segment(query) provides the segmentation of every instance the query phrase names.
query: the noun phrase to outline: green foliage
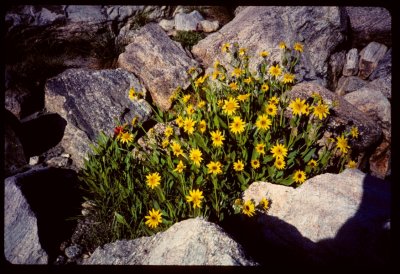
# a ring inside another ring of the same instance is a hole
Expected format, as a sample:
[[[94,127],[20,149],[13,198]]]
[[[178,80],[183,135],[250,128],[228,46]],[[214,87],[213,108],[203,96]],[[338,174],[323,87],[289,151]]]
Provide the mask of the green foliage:
[[[176,36],[172,37],[172,39],[180,43],[183,47],[189,49],[187,50],[191,50],[194,45],[196,44],[206,36],[202,33],[193,31],[177,31],[177,32]]]

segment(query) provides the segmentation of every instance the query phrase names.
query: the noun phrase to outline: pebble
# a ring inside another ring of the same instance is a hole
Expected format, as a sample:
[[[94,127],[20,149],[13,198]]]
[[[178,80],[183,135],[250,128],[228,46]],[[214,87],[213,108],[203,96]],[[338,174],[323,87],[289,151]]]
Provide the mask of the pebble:
[[[29,161],[29,165],[32,166],[37,165],[39,162],[39,156],[32,156],[34,157],[30,157]]]
[[[69,259],[75,258],[81,255],[82,251],[82,247],[76,244],[70,246],[65,249],[65,254]]]

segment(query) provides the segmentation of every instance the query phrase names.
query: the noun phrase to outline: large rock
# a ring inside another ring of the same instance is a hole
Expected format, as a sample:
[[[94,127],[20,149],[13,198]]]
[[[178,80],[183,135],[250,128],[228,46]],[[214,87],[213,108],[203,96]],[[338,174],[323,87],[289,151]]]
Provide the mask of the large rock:
[[[343,51],[332,54],[329,59],[330,75],[328,79],[329,81],[329,85],[328,85],[331,90],[335,90],[338,84],[339,79],[342,73],[343,68],[345,61],[345,51]]]
[[[238,42],[241,47],[247,48],[249,53],[253,55],[258,56],[259,52],[266,50],[270,52],[272,60],[280,61],[280,54],[281,50],[277,47],[280,41],[286,41],[289,45],[296,40],[304,44],[304,53],[301,62],[303,66],[300,70],[300,79],[319,79],[325,86],[327,76],[329,55],[343,42],[345,37],[343,33],[345,24],[342,22],[341,9],[334,7],[290,7],[258,6],[256,7],[247,7],[237,14],[233,20],[224,26],[218,31],[208,36],[193,47],[192,51],[195,57],[202,61],[206,67],[210,67],[216,58],[224,65],[228,65],[229,60],[225,58],[226,54],[221,52],[221,48],[224,43],[229,43]],[[259,59],[252,59],[251,68],[255,70],[257,63],[261,62],[261,57],[257,57]]]
[[[331,119],[328,125],[331,131],[334,132],[338,128],[343,128],[340,130],[345,130],[349,132],[353,126],[357,126],[359,131],[359,139],[351,146],[361,151],[365,151],[376,143],[382,135],[382,129],[378,126],[376,124],[374,120],[366,114],[358,109],[359,106],[357,102],[354,105],[336,94],[317,84],[304,82],[296,85],[289,91],[287,93],[290,99],[299,98],[305,99],[309,97],[314,93],[318,94],[323,98],[325,102],[332,105],[335,101],[336,104],[331,111]],[[345,97],[353,93],[350,93],[344,97]]]
[[[175,15],[175,29],[181,31],[195,31],[199,29],[198,24],[205,19],[203,17],[199,12],[195,10],[188,14],[184,13],[179,13]]]
[[[388,141],[384,140],[382,142],[377,148],[371,156],[369,160],[370,166],[370,171],[372,175],[382,179],[385,179],[386,177],[391,175],[391,145]]]
[[[392,49],[390,48],[386,53],[384,57],[380,60],[376,68],[369,77],[369,80],[374,80],[378,78],[384,78],[388,76],[391,76],[392,56]]]
[[[359,66],[359,77],[363,79],[367,79],[376,68],[380,60],[384,57],[387,50],[386,46],[382,44],[374,42],[370,42],[366,47],[362,49],[360,53]]]
[[[185,89],[190,85],[189,77],[186,71],[191,67],[197,67],[197,62],[190,58],[180,44],[171,40],[159,25],[154,23],[150,23],[140,29],[136,34],[132,43],[125,48],[125,52],[120,55],[118,59],[118,65],[123,68],[137,75],[143,82],[150,93],[154,102],[164,110],[168,110],[171,106],[170,97],[179,86]]]
[[[47,264],[48,260],[48,256],[42,247],[39,241],[37,221],[35,213],[31,209],[18,184],[18,177],[8,177],[4,182],[4,253],[6,260],[13,264]]]
[[[164,232],[158,233],[151,237],[143,237],[133,240],[128,241],[124,240],[108,244],[96,249],[91,256],[84,264],[134,265],[138,264],[143,265],[254,265],[257,263],[246,257],[240,245],[233,240],[218,226],[199,218],[185,220],[175,224]]]
[[[345,7],[350,22],[352,42],[352,47],[363,47],[372,41],[376,41],[384,44],[390,46],[392,42],[391,31],[391,15],[389,11],[384,8],[380,7]]]
[[[341,96],[345,95],[346,94],[359,89],[368,84],[368,81],[362,79],[356,76],[352,76],[346,77],[347,76],[343,76],[338,80],[338,85],[335,91],[335,93]]]
[[[259,215],[258,220],[261,226],[266,244],[272,243],[297,248],[299,253],[306,253],[316,261],[324,263],[328,262],[343,263],[347,262],[353,265],[383,265],[389,262],[390,247],[389,232],[385,227],[390,219],[390,184],[377,178],[367,175],[356,169],[348,169],[339,174],[325,174],[319,175],[305,181],[301,186],[296,189],[264,182],[255,182],[243,193],[246,199],[266,194],[272,201],[267,215]]]
[[[115,119],[129,123],[136,115],[142,122],[147,120],[151,114],[151,109],[148,103],[142,99],[138,101],[132,102],[128,97],[130,88],[133,86],[138,93],[144,90],[138,79],[130,73],[121,69],[111,70],[99,70],[99,71],[80,69],[69,69],[55,77],[48,80],[45,86],[45,103],[46,109],[50,112],[57,113],[68,122],[61,143],[67,153],[71,153],[71,158],[78,167],[82,167],[87,154],[89,151],[89,143],[95,141],[101,130],[110,136],[115,125]]]
[[[358,72],[358,64],[359,60],[358,51],[356,48],[352,48],[346,55],[346,60],[345,64],[343,68],[343,75],[345,76],[349,76],[356,75]]]

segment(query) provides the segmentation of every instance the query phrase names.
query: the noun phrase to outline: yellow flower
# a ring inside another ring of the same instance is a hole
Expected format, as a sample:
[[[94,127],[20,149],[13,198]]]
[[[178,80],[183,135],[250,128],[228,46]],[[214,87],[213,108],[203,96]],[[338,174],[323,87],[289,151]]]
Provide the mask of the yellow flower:
[[[162,142],[162,147],[165,148],[169,145],[169,141],[170,140],[166,139]]]
[[[199,108],[203,108],[206,104],[207,103],[203,100],[199,101],[199,102],[197,106]]]
[[[171,126],[167,126],[164,132],[164,134],[167,138],[173,134],[174,132],[172,127]]]
[[[191,67],[188,69],[188,73],[191,74],[197,69],[195,67]]]
[[[238,87],[236,82],[233,82],[229,84],[229,85],[231,89],[236,91],[237,89],[238,91]]]
[[[262,51],[261,53],[260,51],[260,56],[262,57],[266,57],[270,54],[266,51]]]
[[[199,129],[201,133],[204,133],[206,129],[206,122],[205,120],[201,120],[199,124]]]
[[[310,107],[309,104],[306,103],[305,106],[304,112],[303,113],[307,116],[308,116],[310,111]]]
[[[188,95],[184,95],[182,99],[183,102],[186,103],[188,102],[191,97],[191,96],[189,93]]]
[[[269,119],[267,115],[263,114],[264,115],[258,116],[255,126],[259,129],[268,130],[272,123],[270,119]]]
[[[300,43],[297,42],[295,43],[293,49],[294,47],[294,50],[301,52],[303,52],[303,45]]]
[[[268,91],[269,89],[269,87],[267,83],[265,83],[261,86],[261,90],[264,92]]]
[[[277,105],[279,102],[279,98],[278,98],[275,96],[274,96],[270,98],[268,102],[270,103],[268,104],[272,104]]]
[[[282,159],[287,156],[287,148],[283,145],[278,143],[272,147],[270,151],[273,155],[273,157],[277,158],[281,158]]]
[[[174,170],[175,172],[182,173],[184,169],[185,168],[187,167],[183,164],[182,160],[180,160],[178,164]]]
[[[244,169],[244,165],[242,161],[240,160],[236,161],[238,162],[234,162],[233,167],[235,171],[242,171]]]
[[[323,120],[323,118],[326,118],[329,113],[329,109],[328,105],[322,103],[320,102],[322,101],[318,102],[318,105],[313,107],[313,114],[319,118],[321,120]]]
[[[226,44],[223,44],[222,48],[222,52],[225,52],[223,53],[228,52],[229,52],[229,50],[230,44],[228,43],[224,43]]]
[[[202,194],[204,193],[198,189],[194,190],[189,191],[189,195],[185,197],[188,203],[192,202],[194,208],[198,207],[199,209],[201,206],[201,200],[204,198]]]
[[[246,78],[242,81],[247,84],[251,84],[253,81],[252,77],[247,77],[249,78]]]
[[[218,160],[217,162],[209,161],[211,162],[207,165],[208,169],[208,173],[211,173],[215,175],[222,173],[221,166],[222,166],[220,162]]]
[[[135,126],[138,120],[138,117],[135,116],[131,121],[131,125],[134,126]]]
[[[274,66],[272,66],[270,67],[269,72],[271,75],[277,77],[281,75],[282,71],[278,64]]]
[[[129,91],[129,99],[133,101],[134,101],[138,100],[138,96],[135,91],[134,87],[131,87]]]
[[[217,102],[218,107],[222,107],[224,103],[225,102],[221,99],[220,98]]]
[[[189,117],[184,120],[184,125],[183,127],[185,132],[189,133],[187,134],[192,134],[194,131],[194,126],[196,122],[194,121]]]
[[[301,115],[302,113],[306,113],[307,109],[306,108],[305,100],[301,100],[300,98],[296,98],[294,101],[293,99],[289,105],[289,108],[291,108],[294,115]]]
[[[235,68],[232,72],[232,73],[231,75],[235,77],[240,77],[244,72],[243,70],[239,68]]]
[[[192,161],[198,166],[200,166],[200,164],[203,159],[201,156],[202,156],[202,152],[198,149],[191,149],[190,154],[189,156]]]
[[[350,160],[346,166],[348,168],[357,168],[357,163],[355,161],[351,160]]]
[[[259,154],[263,154],[265,153],[264,148],[265,148],[265,144],[261,143],[260,143],[258,144],[257,144],[255,148],[256,150]]]
[[[215,68],[212,74],[212,79],[215,80],[218,76],[220,72],[216,69]]]
[[[133,134],[132,134],[128,132],[124,132],[126,133],[121,133],[119,136],[119,141],[120,139],[121,143],[128,143],[133,141]]]
[[[353,138],[357,138],[359,134],[358,128],[355,126],[353,126],[350,131],[350,133],[352,137]]]
[[[243,213],[250,217],[254,215],[255,213],[255,207],[251,200],[247,201],[246,201],[243,206]]]
[[[239,116],[235,116],[233,119],[233,122],[229,125],[231,132],[235,134],[240,133],[242,133],[245,129],[246,123],[244,121],[243,122]]]
[[[215,130],[217,131],[210,132],[212,141],[213,141],[213,146],[218,147],[222,146],[223,144],[223,140],[224,142],[225,138],[219,130]]]
[[[260,167],[260,163],[258,159],[255,159],[251,160],[251,166],[255,169],[259,168]]]
[[[213,65],[213,66],[216,70],[220,64],[221,63],[217,60],[216,59]]]
[[[178,116],[175,121],[176,121],[176,122],[178,126],[179,128],[180,126],[180,128],[184,126],[184,121],[182,117],[180,116]]]
[[[239,107],[239,105],[236,99],[231,97],[227,100],[224,100],[224,104],[222,108],[224,113],[225,113],[230,116],[231,115],[235,113],[237,108]]]
[[[279,44],[279,48],[284,49],[288,47],[286,45],[285,42],[281,41]]]
[[[293,176],[293,180],[298,183],[303,183],[306,179],[306,175],[304,171],[298,170],[296,171],[295,172]]]
[[[175,142],[172,142],[171,146],[173,154],[178,157],[179,155],[183,155],[181,156],[185,155],[183,153],[183,149],[182,151],[181,145]]]
[[[287,84],[288,83],[293,83],[295,78],[295,75],[290,73],[285,73],[283,76],[283,83]]]
[[[270,202],[269,204],[269,200],[264,197],[263,197],[261,201],[260,202],[260,203],[263,207],[264,210],[268,210]]]
[[[345,154],[346,153],[347,153],[349,148],[351,147],[348,145],[347,138],[340,136],[338,137],[337,138],[337,143],[336,147],[339,148],[341,152]]]
[[[147,184],[150,188],[154,189],[154,187],[158,186],[160,183],[161,178],[158,172],[154,172],[154,173],[147,175],[146,176],[147,180]]]
[[[271,103],[270,103],[266,106],[265,110],[267,114],[271,116],[275,116],[277,113],[277,109],[276,105],[275,105]]]
[[[311,159],[308,163],[307,165],[313,168],[317,167],[318,165],[317,161],[316,161],[313,159]]]
[[[195,111],[194,107],[192,106],[194,105],[189,104],[186,110],[187,114],[192,115]]]
[[[208,74],[206,74],[203,76],[198,78],[195,82],[195,86],[197,87],[204,83],[204,81],[208,78]]]
[[[151,228],[156,228],[161,222],[162,224],[162,219],[160,211],[153,208],[153,209],[149,211],[149,215],[144,217],[147,219],[149,219],[144,223]]]
[[[246,49],[244,48],[240,48],[239,51],[239,55],[242,56],[246,53]]]
[[[251,95],[252,94],[248,93],[246,94],[242,94],[237,96],[237,99],[242,102],[246,101]]]
[[[224,79],[225,81],[225,74],[222,72],[220,72],[219,75],[219,80],[223,81]]]
[[[285,166],[285,160],[284,162],[283,158],[279,157],[277,157],[275,161],[274,166],[279,170],[283,169]]]

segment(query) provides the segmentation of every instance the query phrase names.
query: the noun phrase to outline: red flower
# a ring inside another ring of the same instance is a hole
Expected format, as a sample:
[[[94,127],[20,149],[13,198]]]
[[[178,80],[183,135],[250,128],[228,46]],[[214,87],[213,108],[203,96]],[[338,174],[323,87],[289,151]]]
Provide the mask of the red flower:
[[[118,126],[114,128],[114,136],[117,136],[121,134],[122,132],[123,134],[124,127],[122,126]]]

